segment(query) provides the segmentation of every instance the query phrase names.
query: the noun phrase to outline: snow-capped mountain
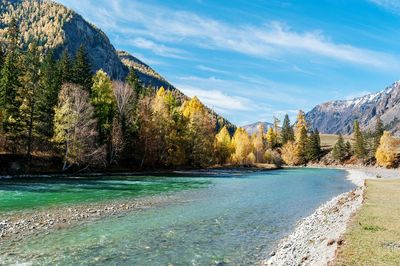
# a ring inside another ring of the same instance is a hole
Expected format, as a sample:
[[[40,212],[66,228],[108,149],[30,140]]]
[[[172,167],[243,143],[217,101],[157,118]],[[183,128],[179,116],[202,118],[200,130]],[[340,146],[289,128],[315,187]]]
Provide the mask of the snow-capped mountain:
[[[264,126],[264,132],[266,133],[268,129],[274,126],[273,123],[263,122],[257,122],[255,123],[243,126],[241,127],[247,131],[249,135],[252,135],[258,131],[259,126]]]
[[[391,131],[397,135],[400,135],[400,81],[394,82],[394,84],[379,92],[370,94],[350,100],[331,101],[317,106],[307,113],[306,117],[310,126],[319,130],[320,132],[325,133],[338,134],[336,133],[349,134],[352,132],[354,120],[358,120],[362,128],[366,130],[372,130],[375,125],[376,119],[380,116],[387,130]]]

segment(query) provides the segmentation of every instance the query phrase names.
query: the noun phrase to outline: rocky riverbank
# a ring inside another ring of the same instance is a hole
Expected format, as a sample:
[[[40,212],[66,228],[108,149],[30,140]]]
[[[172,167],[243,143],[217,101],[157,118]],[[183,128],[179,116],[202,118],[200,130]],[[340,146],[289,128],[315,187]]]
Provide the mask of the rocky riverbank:
[[[174,202],[179,201],[179,193],[175,195],[157,196],[141,198],[129,200],[121,200],[109,202],[88,204],[81,204],[72,206],[40,209],[34,210],[27,212],[17,212],[9,214],[0,214],[0,244],[4,241],[16,241],[33,235],[50,233],[53,230],[57,230],[78,224],[82,222],[91,221],[105,217],[122,215],[128,212],[137,211],[156,206],[160,206]]]
[[[261,262],[261,265],[327,265],[334,260],[337,248],[343,243],[342,236],[345,232],[349,221],[354,214],[361,206],[363,201],[364,185],[365,178],[375,178],[376,174],[367,173],[361,170],[347,170],[349,179],[358,186],[355,190],[339,195],[321,206],[310,216],[300,221],[292,234],[280,241],[275,251],[271,253],[271,258],[267,261]]]

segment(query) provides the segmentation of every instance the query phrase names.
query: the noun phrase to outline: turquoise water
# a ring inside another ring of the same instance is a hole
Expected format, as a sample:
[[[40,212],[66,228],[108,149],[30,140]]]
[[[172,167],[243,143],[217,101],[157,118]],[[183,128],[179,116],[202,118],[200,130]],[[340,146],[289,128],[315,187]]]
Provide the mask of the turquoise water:
[[[353,185],[346,180],[344,171],[323,169],[292,169],[266,172],[248,172],[244,173],[230,172],[218,172],[214,175],[202,176],[172,177],[164,178],[164,182],[184,182],[200,186],[178,193],[180,200],[165,206],[152,208],[117,217],[112,217],[32,238],[10,245],[4,243],[0,248],[0,256],[6,263],[17,262],[21,263],[26,262],[39,265],[191,265],[252,265],[265,258],[277,241],[291,231],[298,220],[310,214],[322,203],[339,194],[352,189]],[[157,184],[163,183],[161,179],[155,178]]]

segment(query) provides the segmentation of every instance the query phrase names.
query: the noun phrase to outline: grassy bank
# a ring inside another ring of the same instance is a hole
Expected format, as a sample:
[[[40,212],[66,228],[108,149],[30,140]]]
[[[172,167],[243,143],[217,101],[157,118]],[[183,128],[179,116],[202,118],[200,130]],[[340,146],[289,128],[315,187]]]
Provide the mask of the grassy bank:
[[[352,222],[346,235],[344,244],[338,251],[337,265],[400,265],[400,179],[395,180],[367,180],[367,185],[364,204]]]

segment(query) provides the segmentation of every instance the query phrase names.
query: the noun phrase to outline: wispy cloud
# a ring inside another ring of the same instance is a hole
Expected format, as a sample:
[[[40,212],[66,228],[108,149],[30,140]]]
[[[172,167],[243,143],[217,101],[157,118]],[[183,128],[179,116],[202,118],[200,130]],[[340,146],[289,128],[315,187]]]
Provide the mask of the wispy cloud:
[[[182,57],[181,52],[165,46],[167,43],[175,45],[194,45],[202,48],[223,50],[271,60],[283,58],[289,55],[305,57],[318,56],[362,66],[381,68],[400,68],[399,59],[393,55],[382,52],[333,41],[320,30],[300,31],[294,29],[282,22],[270,21],[261,26],[247,25],[232,25],[212,18],[200,16],[194,13],[166,8],[149,4],[142,2],[117,0],[105,2],[107,14],[100,13],[96,11],[98,4],[96,0],[86,1],[85,7],[88,12],[88,2],[92,4],[91,8],[93,12],[89,15],[91,19],[102,24],[102,27],[110,28],[114,32],[119,33],[127,41],[140,48],[149,49],[165,57],[170,53],[172,57]],[[399,1],[389,0],[370,0],[377,3],[395,8],[400,5]],[[109,17],[120,20],[118,24],[110,21]],[[60,0],[61,2],[72,3],[79,0]],[[156,41],[164,44],[159,44]]]
[[[400,0],[369,0],[369,2],[373,3],[392,12],[399,13],[400,13]]]
[[[174,58],[179,59],[184,59],[188,58],[188,53],[182,50],[166,46],[147,39],[141,38],[136,38],[132,40],[129,43],[136,47],[143,49],[150,50],[157,55],[164,57]]]
[[[227,74],[228,72],[226,71],[214,68],[202,65],[197,65],[196,67],[197,69],[209,72],[220,74]]]

